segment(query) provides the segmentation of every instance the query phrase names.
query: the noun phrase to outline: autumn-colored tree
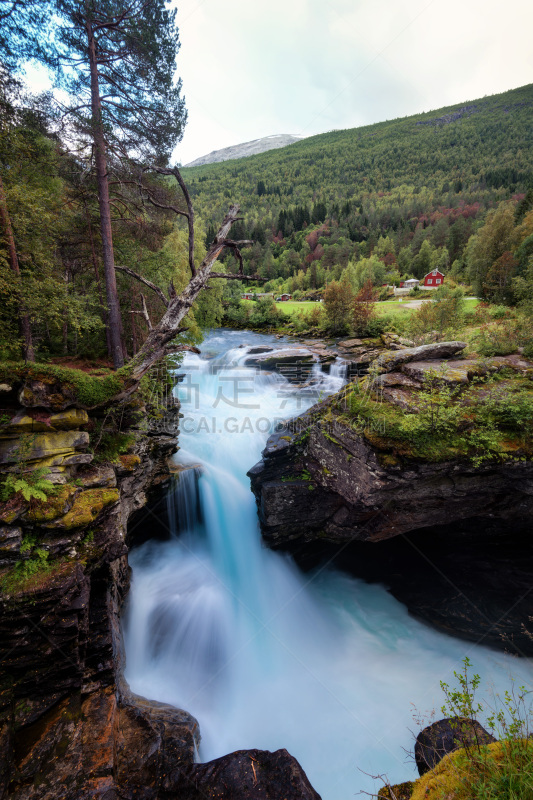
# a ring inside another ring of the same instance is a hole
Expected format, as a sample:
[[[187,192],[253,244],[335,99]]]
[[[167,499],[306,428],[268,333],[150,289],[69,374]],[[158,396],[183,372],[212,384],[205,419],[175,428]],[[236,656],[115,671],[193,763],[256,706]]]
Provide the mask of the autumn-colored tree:
[[[374,287],[371,280],[367,280],[355,297],[353,301],[353,325],[355,333],[360,335],[364,334],[369,323],[375,314],[375,304],[377,297],[377,292]]]

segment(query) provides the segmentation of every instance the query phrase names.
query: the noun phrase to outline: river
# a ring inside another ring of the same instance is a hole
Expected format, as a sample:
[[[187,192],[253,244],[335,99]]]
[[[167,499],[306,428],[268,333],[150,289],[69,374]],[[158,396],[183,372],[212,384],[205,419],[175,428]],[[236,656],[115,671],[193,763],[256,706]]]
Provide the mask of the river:
[[[172,521],[167,541],[149,541],[131,551],[132,585],[123,625],[126,650],[126,677],[135,693],[188,710],[199,720],[202,737],[198,760],[207,761],[237,749],[287,749],[301,764],[323,800],[346,800],[362,790],[373,792],[382,782],[371,777],[385,774],[392,783],[416,778],[413,756],[414,737],[422,725],[442,716],[440,680],[455,683],[453,675],[467,655],[491,692],[510,687],[511,674],[519,683],[531,682],[531,663],[441,634],[418,621],[380,585],[371,585],[328,567],[304,575],[288,557],[262,547],[255,502],[245,472],[258,461],[272,425],[281,418],[294,416],[343,385],[340,368],[328,376],[315,371],[315,383],[306,391],[295,388],[283,376],[257,372],[242,365],[244,351],[239,344],[287,346],[272,337],[243,331],[213,331],[204,341],[201,356],[187,354],[181,370],[187,376],[179,385],[183,417],[176,460],[196,467],[182,472],[168,501]]]

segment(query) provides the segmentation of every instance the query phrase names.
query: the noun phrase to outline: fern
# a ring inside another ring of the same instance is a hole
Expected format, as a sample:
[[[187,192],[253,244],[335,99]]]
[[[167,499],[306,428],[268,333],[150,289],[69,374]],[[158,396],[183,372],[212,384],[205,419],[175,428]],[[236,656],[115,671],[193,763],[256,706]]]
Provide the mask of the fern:
[[[39,468],[31,473],[26,473],[24,478],[15,474],[8,474],[0,490],[0,499],[4,501],[8,500],[15,494],[20,493],[27,502],[33,499],[44,501],[55,491],[55,485],[43,476],[49,473],[46,468]]]

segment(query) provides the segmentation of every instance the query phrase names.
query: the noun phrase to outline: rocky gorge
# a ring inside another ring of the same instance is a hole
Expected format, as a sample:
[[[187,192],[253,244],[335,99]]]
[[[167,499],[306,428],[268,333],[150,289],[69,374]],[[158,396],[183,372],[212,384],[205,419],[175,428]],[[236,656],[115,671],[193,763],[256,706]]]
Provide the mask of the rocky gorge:
[[[128,438],[127,451],[96,463],[89,449],[90,430],[106,424],[106,412],[89,408],[59,380],[30,377],[2,384],[2,410],[7,412],[0,443],[3,470],[16,470],[23,442],[24,461],[34,468],[45,467],[57,490],[49,499],[3,504],[0,533],[1,744],[0,797],[21,799],[84,798],[308,798],[318,797],[299,764],[285,751],[242,750],[203,765],[195,762],[201,734],[197,720],[186,711],[133,694],[123,678],[124,656],[119,616],[129,585],[128,548],[136,537],[139,520],[149,520],[154,497],[162,498],[172,478],[167,461],[177,449],[175,430],[179,408],[175,403],[167,411],[171,419],[146,426],[147,407],[137,399],[122,408],[122,431]],[[347,394],[342,392],[314,406],[269,440],[261,462],[250,471],[264,539],[272,547],[290,549],[305,567],[314,565],[334,551],[339,567],[385,583],[417,614],[456,634],[475,639],[485,624],[487,642],[530,654],[530,638],[523,628],[531,608],[526,602],[494,626],[495,616],[523,593],[532,573],[525,539],[533,505],[533,475],[528,455],[499,463],[420,459],[378,426],[354,426],[345,409]],[[529,386],[533,365],[517,356],[485,363],[461,358],[462,343],[439,343],[422,350],[399,343],[388,349],[356,342],[333,350],[316,343],[284,350],[248,348],[247,359],[261,371],[279,370],[295,387],[312,391],[314,363],[329,369],[339,354],[370,397],[397,408],[412,408],[424,386],[424,373],[442,367],[441,381],[454,387],[470,386],[476,377],[498,374]],[[494,563],[505,577],[490,609],[485,586],[479,619],[463,604],[451,604],[446,583],[440,594],[433,577],[414,583],[406,578],[423,539],[432,541],[434,562],[451,550],[457,573],[470,574],[473,562],[463,545],[482,552],[486,579],[494,579]],[[411,554],[399,553],[398,544],[410,537]],[[515,528],[514,539],[504,533]]]
[[[168,461],[177,450],[176,434],[179,404],[171,402],[146,425],[147,408],[138,398],[121,408],[121,435],[128,437],[127,453],[99,460],[89,451],[90,431],[105,427],[110,410],[84,408],[70,374],[31,369],[0,386],[4,424],[0,438],[0,458],[4,472],[20,477],[42,468],[56,489],[46,500],[16,497],[0,506],[0,798],[33,799],[191,798],[233,796],[220,793],[221,786],[240,786],[241,797],[318,798],[297,762],[287,752],[242,751],[212,766],[195,764],[200,735],[198,723],[188,712],[132,694],[123,676],[124,658],[119,614],[129,588],[128,545],[150,494],[162,496],[172,476]]]
[[[269,546],[288,550],[308,569],[325,559],[361,578],[382,582],[417,615],[448,632],[523,654],[533,654],[533,642],[530,630],[533,607],[529,593],[533,565],[529,541],[533,508],[533,472],[530,433],[518,437],[505,433],[501,456],[478,462],[451,444],[435,451],[434,444],[442,432],[435,426],[418,449],[411,446],[408,435],[398,436],[394,428],[397,409],[414,419],[460,403],[468,414],[474,392],[485,398],[494,390],[498,409],[512,403],[516,384],[526,387],[526,402],[532,405],[533,364],[519,355],[486,359],[461,358],[465,345],[459,342],[435,343],[416,348],[403,345],[384,351],[365,349],[361,341],[350,340],[342,353],[360,372],[346,391],[315,406],[270,437],[260,462],[248,472],[257,503],[263,538]],[[356,414],[352,413],[354,384],[358,388]],[[428,385],[433,386],[433,397],[428,397]],[[501,378],[490,386],[491,376]],[[416,574],[416,582],[406,576]]]

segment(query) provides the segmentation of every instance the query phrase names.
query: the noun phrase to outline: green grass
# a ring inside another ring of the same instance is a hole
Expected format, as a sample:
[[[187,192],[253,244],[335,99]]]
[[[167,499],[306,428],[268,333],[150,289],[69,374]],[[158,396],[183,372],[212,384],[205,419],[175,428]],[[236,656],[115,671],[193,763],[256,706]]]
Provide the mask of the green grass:
[[[306,313],[312,309],[323,305],[322,303],[311,301],[304,301],[300,302],[296,301],[284,301],[276,304],[277,308],[282,311],[287,315],[292,317],[296,314],[303,312]]]
[[[424,299],[423,295],[422,297],[404,297],[402,303],[399,303],[398,299],[380,302],[376,303],[376,310],[379,315],[404,315],[410,313],[415,309],[407,307],[408,303],[421,299]],[[469,298],[465,300],[465,313],[472,312],[480,302],[477,298]]]

